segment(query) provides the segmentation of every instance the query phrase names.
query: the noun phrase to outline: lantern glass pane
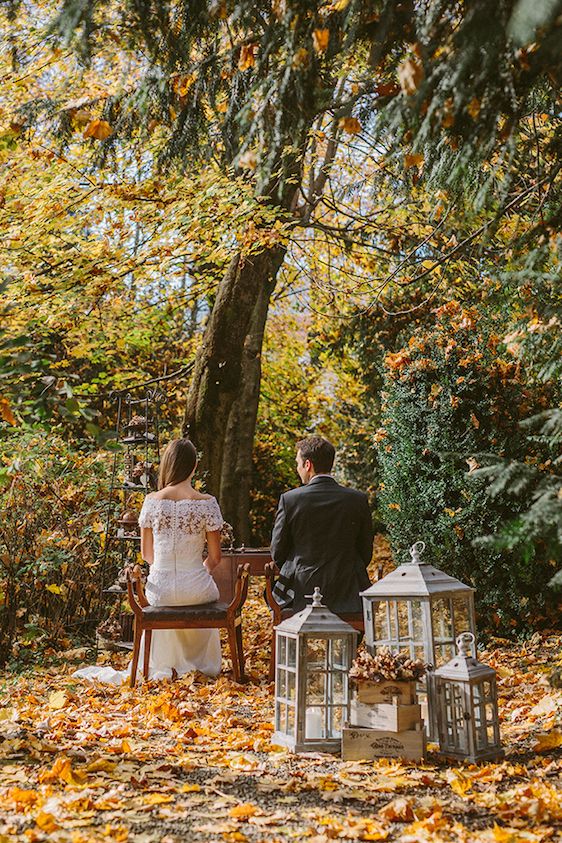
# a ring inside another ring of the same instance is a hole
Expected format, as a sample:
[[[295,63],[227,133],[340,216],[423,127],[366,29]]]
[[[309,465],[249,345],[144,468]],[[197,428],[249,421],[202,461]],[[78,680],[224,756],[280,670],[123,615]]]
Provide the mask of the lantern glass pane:
[[[330,709],[330,719],[328,733],[328,738],[337,738],[341,737],[342,727],[343,723],[342,708],[337,706]]]
[[[452,639],[453,635],[451,604],[450,600],[443,598],[436,598],[432,603],[432,619],[435,639],[441,641]]]
[[[374,626],[375,640],[380,641],[386,641],[389,639],[388,610],[388,603],[377,603],[373,605],[374,621]]]
[[[341,670],[347,670],[349,666],[349,653],[348,640],[346,639],[340,638],[338,639],[333,639],[331,643],[331,666],[336,669]]]
[[[306,697],[307,705],[312,703],[324,705],[326,700],[326,673],[315,672],[308,674],[307,679]]]
[[[487,727],[486,732],[487,742],[487,746],[494,746],[495,742],[495,732],[494,727],[495,726],[491,725]]]
[[[295,711],[294,707],[289,705],[287,708],[287,733],[294,735],[295,733]]]
[[[330,697],[330,701],[335,704],[342,704],[344,701],[344,683],[343,674],[340,672],[334,672],[331,674],[332,686]]]
[[[308,671],[322,670],[326,669],[328,643],[326,639],[316,638],[308,638],[307,643],[306,662]]]
[[[486,716],[486,721],[488,725],[493,724],[495,719],[494,714],[494,707],[492,703],[487,703],[485,708]]]
[[[290,671],[287,675],[287,697],[289,701],[294,701],[296,697],[296,674]]]
[[[277,678],[278,696],[285,698],[287,695],[287,676],[286,671],[282,668],[278,668],[277,673]]]
[[[404,601],[397,601],[397,607],[398,629],[399,636],[398,636],[401,641],[410,640],[411,636],[410,629],[408,611],[408,603]]]
[[[279,731],[286,733],[287,720],[286,717],[286,705],[282,703],[279,703],[278,719],[279,727]]]
[[[324,712],[320,707],[314,706],[307,706],[306,710],[305,723],[306,724],[305,735],[305,739],[316,739],[325,737]]]
[[[422,607],[421,601],[413,600],[411,603],[412,631],[413,639],[416,642],[423,642],[424,638],[423,630]]]
[[[288,666],[295,668],[296,666],[296,639],[292,638],[287,638],[287,658],[286,662]]]
[[[471,622],[469,608],[469,598],[464,595],[455,595],[453,599],[454,623],[455,627],[455,636],[467,631],[473,631],[471,628]]]
[[[278,664],[286,664],[287,640],[284,636],[278,636],[277,659]]]

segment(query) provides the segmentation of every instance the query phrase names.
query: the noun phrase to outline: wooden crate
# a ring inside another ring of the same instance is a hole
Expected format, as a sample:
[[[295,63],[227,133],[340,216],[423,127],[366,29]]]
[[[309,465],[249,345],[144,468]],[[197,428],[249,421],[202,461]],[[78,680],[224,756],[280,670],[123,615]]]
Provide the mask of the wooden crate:
[[[417,704],[404,705],[393,703],[377,703],[367,704],[359,702],[357,698],[351,698],[349,720],[351,725],[395,732],[400,732],[415,729],[417,724],[421,724],[421,706]]]
[[[361,683],[356,685],[356,696],[359,702],[368,704],[375,703],[388,703],[397,702],[402,705],[408,705],[416,703],[416,681],[397,682],[388,681],[377,683]]]
[[[381,757],[397,758],[413,761],[423,760],[425,753],[425,733],[423,729],[394,732],[349,726],[342,729],[342,761],[371,760]]]

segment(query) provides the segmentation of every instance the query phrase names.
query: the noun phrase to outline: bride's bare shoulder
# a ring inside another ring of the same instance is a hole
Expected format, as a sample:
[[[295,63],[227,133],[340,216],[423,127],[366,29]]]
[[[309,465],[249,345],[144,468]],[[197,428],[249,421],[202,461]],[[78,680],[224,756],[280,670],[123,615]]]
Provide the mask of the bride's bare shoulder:
[[[203,493],[201,493],[196,490],[194,490],[194,500],[212,500],[213,496],[209,494]]]

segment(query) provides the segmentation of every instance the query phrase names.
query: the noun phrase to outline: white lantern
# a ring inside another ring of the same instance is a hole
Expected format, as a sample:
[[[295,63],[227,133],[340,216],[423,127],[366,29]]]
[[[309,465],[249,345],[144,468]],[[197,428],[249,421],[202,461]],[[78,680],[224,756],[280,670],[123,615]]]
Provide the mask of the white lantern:
[[[319,751],[338,753],[341,749],[342,728],[348,717],[349,705],[349,670],[355,654],[358,632],[323,606],[320,590],[315,587],[312,604],[276,626],[275,728],[272,743],[288,747],[295,752]]]
[[[500,741],[496,678],[496,673],[492,668],[479,662],[470,652],[475,643],[474,635],[466,632],[457,638],[458,653],[451,661],[436,670],[434,676],[437,718],[440,753],[446,757],[473,762],[501,759],[504,755]]]
[[[373,654],[380,648],[387,648],[394,652],[407,651],[413,659],[421,659],[431,666],[436,667],[444,663],[455,655],[455,640],[460,633],[469,631],[475,634],[474,589],[438,569],[419,558],[425,547],[425,542],[417,542],[410,550],[411,562],[400,566],[362,592],[365,627],[366,646]]]

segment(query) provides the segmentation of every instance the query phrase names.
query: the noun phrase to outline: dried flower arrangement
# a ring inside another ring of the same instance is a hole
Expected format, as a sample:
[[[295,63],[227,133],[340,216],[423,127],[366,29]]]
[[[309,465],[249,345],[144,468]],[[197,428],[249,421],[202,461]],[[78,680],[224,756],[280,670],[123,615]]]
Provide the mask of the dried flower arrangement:
[[[359,651],[348,674],[357,684],[370,682],[375,683],[389,681],[417,681],[426,673],[427,665],[421,659],[413,660],[406,651],[395,654],[385,648],[373,655],[364,649]]]

